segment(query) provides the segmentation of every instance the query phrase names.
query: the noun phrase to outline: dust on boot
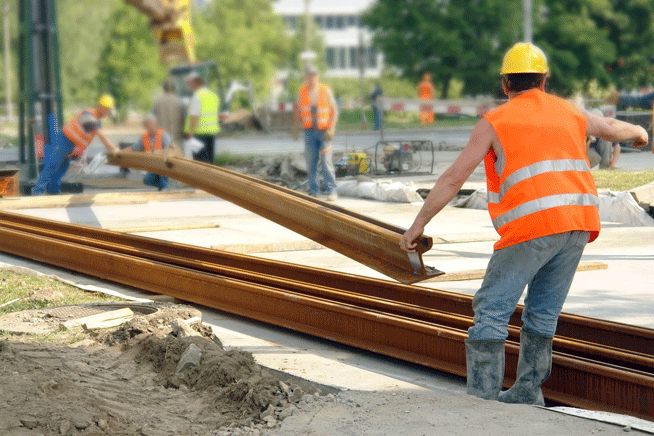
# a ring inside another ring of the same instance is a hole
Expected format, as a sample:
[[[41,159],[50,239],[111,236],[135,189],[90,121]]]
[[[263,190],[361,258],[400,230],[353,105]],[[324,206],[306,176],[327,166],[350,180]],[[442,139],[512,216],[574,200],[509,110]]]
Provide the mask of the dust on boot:
[[[469,339],[465,340],[466,350],[467,378],[467,394],[481,398],[495,400],[500,392],[504,378],[505,362],[505,344],[504,340],[474,340]]]
[[[552,338],[531,334],[521,329],[520,342],[520,349],[517,370],[517,378],[515,384],[508,390],[499,394],[498,400],[507,403],[513,403],[532,404],[544,406],[544,398],[542,393],[541,386],[549,376],[551,372],[552,356]]]

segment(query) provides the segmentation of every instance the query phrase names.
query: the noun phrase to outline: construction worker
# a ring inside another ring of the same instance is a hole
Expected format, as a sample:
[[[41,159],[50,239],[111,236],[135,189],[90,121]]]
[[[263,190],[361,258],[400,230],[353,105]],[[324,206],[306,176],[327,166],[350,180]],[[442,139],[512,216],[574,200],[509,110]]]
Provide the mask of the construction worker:
[[[109,114],[115,105],[113,97],[106,93],[99,100],[95,108],[88,108],[80,112],[63,127],[62,132],[55,132],[55,138],[51,138],[52,144],[45,148],[44,165],[39,178],[32,190],[32,195],[42,195],[46,193],[57,194],[61,191],[61,179],[68,169],[71,159],[76,156],[80,156],[96,135],[105,146],[109,153],[113,153],[118,150],[101,130],[101,120]]]
[[[181,148],[182,144],[182,132],[184,119],[183,116],[183,105],[181,100],[175,93],[175,85],[169,77],[163,84],[163,94],[154,100],[153,109],[153,113],[157,120],[157,124],[167,132],[169,133],[172,138],[174,144]]]
[[[184,135],[186,139],[194,137],[203,143],[204,147],[199,151],[193,153],[193,159],[196,160],[210,163],[214,163],[214,153],[215,135],[220,131],[219,118],[219,97],[206,87],[206,80],[196,72],[191,72],[186,78],[186,84],[194,92],[188,108],[184,131]]]
[[[598,165],[600,169],[617,169],[616,164],[620,154],[620,145],[611,143],[600,138],[589,136],[587,139],[588,146],[587,153],[590,168],[593,168]],[[601,110],[596,108],[589,111],[591,113],[600,117],[604,116]]]
[[[334,136],[338,115],[338,108],[333,93],[327,85],[319,82],[317,70],[312,66],[307,66],[305,73],[305,82],[300,88],[297,101],[294,125],[294,135],[297,139],[298,124],[301,120],[305,135],[305,156],[307,164],[309,191],[310,195],[317,197],[320,191],[320,187],[318,183],[318,167],[321,160],[322,173],[328,200],[332,201],[337,199],[334,167],[332,160],[332,147],[330,143]]]
[[[513,403],[544,404],[541,387],[551,372],[551,349],[558,318],[585,245],[597,237],[600,229],[597,192],[586,158],[585,137],[590,135],[614,142],[634,141],[634,146],[641,147],[648,143],[648,134],[642,127],[609,118],[600,117],[578,109],[573,103],[543,92],[549,70],[544,53],[531,43],[517,43],[505,54],[501,69],[503,90],[510,100],[484,116],[473,129],[468,143],[455,162],[439,178],[413,223],[401,239],[400,246],[407,252],[413,251],[428,222],[447,205],[481,161],[485,160],[489,213],[500,238],[494,247],[482,285],[473,300],[474,324],[468,331],[469,338],[465,341],[467,364],[467,393],[479,397]],[[526,285],[527,292],[523,314],[516,382],[508,391],[500,392],[504,376],[505,340],[508,335],[508,322]]]
[[[429,100],[433,99],[435,94],[435,90],[433,85],[431,81],[431,76],[429,73],[425,73],[421,82],[418,84],[417,89],[418,97],[422,100]],[[434,123],[434,115],[433,110],[424,110],[420,109],[420,121],[422,125]]]
[[[158,125],[155,114],[147,114],[143,119],[143,125],[146,131],[133,145],[123,150],[124,151],[149,152],[149,153],[162,154],[165,148],[171,146],[172,142],[171,135]],[[169,184],[169,178],[151,173],[146,173],[143,179],[143,183],[149,186],[157,187],[159,191],[167,188]]]

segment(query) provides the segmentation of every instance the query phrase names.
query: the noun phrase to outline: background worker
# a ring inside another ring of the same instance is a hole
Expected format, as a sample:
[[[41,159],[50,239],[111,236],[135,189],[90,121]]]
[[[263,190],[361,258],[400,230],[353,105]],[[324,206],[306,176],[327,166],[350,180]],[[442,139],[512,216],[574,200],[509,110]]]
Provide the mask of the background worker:
[[[382,116],[383,114],[381,104],[381,99],[384,94],[383,90],[379,81],[377,81],[370,95],[371,103],[373,111],[374,119],[374,130],[381,130]]]
[[[512,403],[545,404],[540,386],[549,376],[551,369],[552,340],[560,313],[585,245],[597,237],[600,229],[597,192],[586,158],[585,137],[591,135],[615,142],[633,140],[636,147],[647,145],[648,135],[642,127],[580,111],[573,103],[545,93],[545,82],[549,71],[545,54],[531,43],[517,43],[506,53],[501,69],[503,89],[509,101],[485,115],[474,128],[467,146],[452,165],[437,181],[412,225],[402,237],[399,245],[408,252],[416,249],[416,240],[424,231],[425,225],[447,205],[481,161],[485,160],[488,194],[488,211],[501,239],[495,244],[482,285],[473,300],[474,324],[469,330],[466,342],[467,392],[478,397]],[[508,335],[508,322],[526,286],[527,292],[523,313],[516,383],[507,391],[500,393],[504,376],[505,340]]]
[[[157,120],[154,114],[147,114],[143,119],[143,125],[147,131],[132,145],[122,151],[147,152],[157,154],[163,154],[164,150],[172,144],[171,136],[163,129],[158,125]],[[169,183],[169,178],[151,173],[146,173],[143,179],[143,183],[149,186],[157,187],[159,191],[167,188]]]
[[[32,190],[32,195],[43,195],[47,192],[51,194],[58,194],[61,190],[61,180],[68,169],[72,158],[81,155],[94,138],[98,137],[111,154],[118,150],[101,130],[101,119],[108,115],[115,105],[113,97],[106,93],[99,100],[95,108],[88,108],[78,113],[63,127],[62,132],[55,132],[55,138],[51,138],[52,144],[44,149],[44,165],[37,182]]]
[[[156,98],[153,105],[153,113],[156,117],[157,123],[160,127],[170,134],[173,143],[179,147],[183,146],[182,145],[183,114],[184,110],[181,99],[175,93],[175,85],[169,77],[163,84],[163,94]]]
[[[417,85],[417,91],[419,99],[424,100],[429,100],[433,99],[435,94],[435,90],[433,85],[431,81],[431,76],[428,72],[423,75],[422,81]],[[422,125],[429,124],[434,122],[434,115],[433,110],[426,111],[420,110],[420,121]]]
[[[199,151],[193,153],[193,159],[214,164],[214,147],[216,134],[220,131],[219,118],[219,100],[218,96],[207,88],[205,79],[196,72],[192,72],[186,78],[186,83],[193,93],[187,112],[184,130],[184,137],[188,139],[194,137],[203,143],[204,147]]]
[[[317,197],[320,191],[320,187],[318,183],[318,164],[322,160],[322,173],[328,200],[332,201],[337,198],[334,166],[333,165],[333,151],[330,143],[334,136],[339,111],[333,93],[327,85],[319,82],[317,70],[312,66],[307,66],[305,77],[305,83],[300,87],[297,102],[293,130],[293,135],[297,141],[298,133],[298,125],[301,120],[305,135],[305,155],[307,164],[309,191],[310,195]]]

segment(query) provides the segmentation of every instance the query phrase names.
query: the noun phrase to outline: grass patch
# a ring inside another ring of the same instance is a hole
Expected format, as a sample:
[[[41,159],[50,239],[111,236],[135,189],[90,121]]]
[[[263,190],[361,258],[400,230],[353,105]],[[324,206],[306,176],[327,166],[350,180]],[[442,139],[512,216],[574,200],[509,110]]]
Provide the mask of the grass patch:
[[[434,123],[427,125],[421,125],[418,113],[408,112],[385,112],[383,120],[383,129],[412,129],[442,127],[474,126],[479,121],[479,117],[473,117],[465,115],[435,115]],[[362,130],[362,124],[361,109],[345,109],[340,112],[339,120],[337,127],[337,131],[341,131]],[[367,123],[367,129],[372,129],[374,126],[374,117],[372,109],[364,110]]]
[[[609,189],[615,191],[627,191],[632,189],[654,181],[654,170],[636,171],[610,170],[597,170],[592,173],[598,189]]]
[[[24,274],[6,270],[1,270],[0,275],[0,305],[11,301],[18,300],[0,308],[0,316],[11,312],[57,306],[100,302],[123,301],[119,298],[99,293],[85,291],[64,283],[42,276],[31,274]]]
[[[7,148],[12,148],[17,147],[19,142],[19,138],[14,136],[4,134],[0,133],[0,149]]]
[[[214,160],[215,165],[220,166],[231,166],[235,167],[246,166],[251,166],[252,162],[255,158],[254,156],[235,155],[228,153],[220,153],[215,155]]]

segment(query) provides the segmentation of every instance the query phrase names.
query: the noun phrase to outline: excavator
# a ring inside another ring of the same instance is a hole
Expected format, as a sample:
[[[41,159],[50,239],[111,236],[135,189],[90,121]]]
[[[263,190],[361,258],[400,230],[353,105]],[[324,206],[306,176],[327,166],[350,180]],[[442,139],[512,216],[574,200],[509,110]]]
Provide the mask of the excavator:
[[[230,125],[229,106],[236,93],[243,92],[247,94],[250,106],[253,112],[253,123],[255,127],[261,129],[261,124],[254,114],[254,93],[251,84],[237,81],[230,82],[227,92],[224,92],[218,66],[215,62],[197,62],[195,52],[195,40],[193,28],[191,23],[192,9],[192,0],[124,0],[150,18],[150,27],[154,33],[159,47],[161,61],[165,64],[179,64],[169,70],[169,75],[173,82],[180,97],[190,97],[191,91],[186,87],[184,79],[187,74],[195,72],[204,77],[209,82],[213,79],[217,79],[221,105],[220,109],[222,126],[228,130],[238,130],[240,125]]]

